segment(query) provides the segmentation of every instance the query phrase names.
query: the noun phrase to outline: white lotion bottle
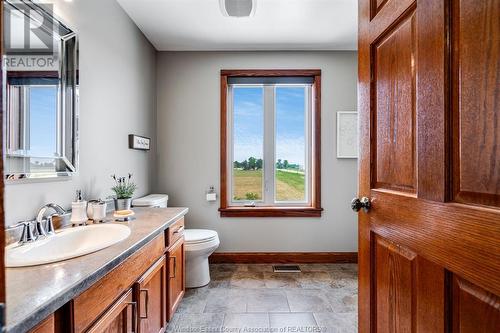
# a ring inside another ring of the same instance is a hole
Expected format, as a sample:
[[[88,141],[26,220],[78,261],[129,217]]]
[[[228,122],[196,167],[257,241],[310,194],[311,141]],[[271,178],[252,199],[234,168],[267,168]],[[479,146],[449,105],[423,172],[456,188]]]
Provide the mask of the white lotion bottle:
[[[77,190],[76,193],[76,198],[74,202],[72,202],[72,209],[71,218],[70,220],[73,225],[77,225],[86,224],[88,220],[87,211],[87,201],[82,200],[82,194],[81,190]]]

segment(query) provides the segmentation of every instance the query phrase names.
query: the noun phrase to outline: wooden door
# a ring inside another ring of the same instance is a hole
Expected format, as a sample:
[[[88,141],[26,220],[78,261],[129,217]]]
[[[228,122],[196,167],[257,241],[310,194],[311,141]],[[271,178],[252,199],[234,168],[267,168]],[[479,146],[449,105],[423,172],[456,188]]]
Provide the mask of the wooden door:
[[[132,289],[130,289],[103,314],[86,332],[89,333],[129,333],[138,331],[135,328],[137,324],[136,304],[133,300],[133,296]]]
[[[371,199],[371,210],[359,212],[359,332],[500,332],[500,54],[500,0],[359,0],[359,38],[360,196]]]
[[[168,291],[167,296],[167,319],[170,320],[175,312],[185,292],[185,268],[184,245],[184,238],[181,238],[167,250],[168,275],[167,288]]]
[[[166,316],[167,312],[166,305],[166,263],[165,256],[163,256],[135,283],[134,290],[135,297],[138,307],[138,324],[139,332],[144,333],[156,333],[163,332],[166,326]]]

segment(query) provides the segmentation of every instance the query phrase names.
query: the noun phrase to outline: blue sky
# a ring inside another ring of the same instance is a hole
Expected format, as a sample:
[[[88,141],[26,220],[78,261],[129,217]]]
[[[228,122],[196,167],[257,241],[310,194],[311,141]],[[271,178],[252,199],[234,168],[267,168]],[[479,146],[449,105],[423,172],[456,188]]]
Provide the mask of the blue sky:
[[[56,102],[57,92],[57,87],[38,87],[34,86],[31,88],[30,105],[30,121],[32,125],[30,127],[30,149],[33,155],[54,156],[56,149],[56,114],[57,106]]]
[[[304,117],[305,91],[303,87],[282,86],[276,88],[276,159],[288,160],[289,162],[304,165],[305,151]],[[251,156],[262,159],[263,153],[264,112],[263,97],[263,88],[257,87],[240,87],[233,90],[234,97],[234,159],[238,161],[244,160]]]

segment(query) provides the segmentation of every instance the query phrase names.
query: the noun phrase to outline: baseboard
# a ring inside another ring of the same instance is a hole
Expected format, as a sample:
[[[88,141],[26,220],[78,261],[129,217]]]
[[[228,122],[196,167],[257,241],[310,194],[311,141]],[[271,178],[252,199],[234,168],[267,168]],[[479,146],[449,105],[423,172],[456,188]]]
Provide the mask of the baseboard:
[[[247,264],[292,263],[300,264],[315,263],[357,263],[357,252],[225,252],[223,253],[215,253],[210,256],[210,263],[234,263]]]

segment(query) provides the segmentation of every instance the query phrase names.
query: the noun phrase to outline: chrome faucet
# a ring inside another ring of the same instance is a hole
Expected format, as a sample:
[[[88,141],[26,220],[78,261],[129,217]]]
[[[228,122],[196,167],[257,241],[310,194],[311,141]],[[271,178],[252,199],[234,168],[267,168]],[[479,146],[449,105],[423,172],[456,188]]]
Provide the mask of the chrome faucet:
[[[31,228],[31,226],[34,221],[24,221],[15,224],[6,228],[7,230],[11,230],[19,228],[23,228],[18,244],[21,245],[34,242],[36,239]]]
[[[35,227],[37,234],[37,238],[53,235],[55,234],[53,223],[53,217],[58,216],[66,215],[66,211],[62,207],[54,203],[50,203],[43,206],[38,212],[35,222]],[[45,215],[50,209],[56,212],[48,216],[46,220],[46,225],[44,228],[43,224]]]
[[[34,242],[35,241],[55,234],[53,223],[53,218],[57,216],[62,216],[68,214],[62,207],[54,203],[50,203],[45,205],[38,211],[36,219],[31,221],[26,220],[7,227],[6,230],[11,230],[15,229],[22,228],[22,232],[18,244],[21,245]],[[55,212],[45,217],[46,215],[49,210],[53,210]],[[33,231],[32,225],[34,225],[34,229]],[[47,224],[44,227],[44,222]]]

